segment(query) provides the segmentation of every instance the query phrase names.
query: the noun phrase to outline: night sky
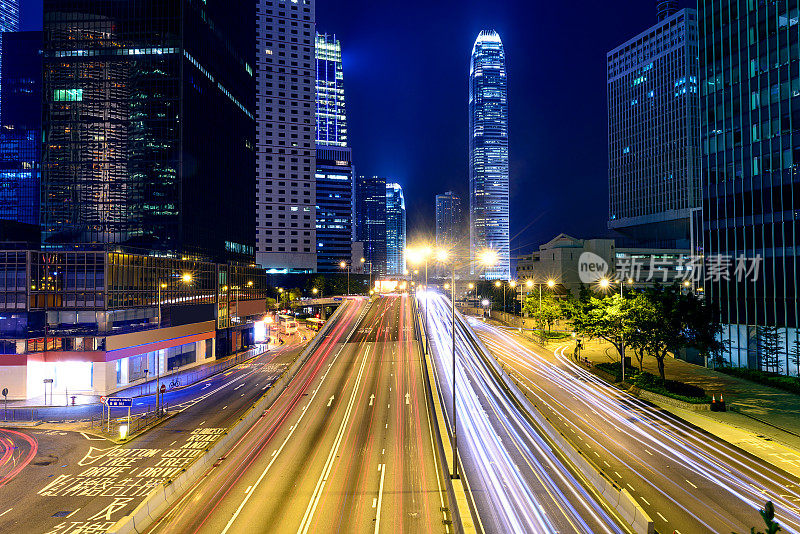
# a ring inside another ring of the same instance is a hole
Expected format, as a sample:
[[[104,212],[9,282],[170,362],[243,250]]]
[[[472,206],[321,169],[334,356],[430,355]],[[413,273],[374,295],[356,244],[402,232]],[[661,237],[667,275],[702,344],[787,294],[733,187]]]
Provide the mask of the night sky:
[[[403,2],[376,2],[372,0],[317,0],[317,31],[337,34],[342,43],[349,134],[357,174],[384,175],[403,185],[407,205],[409,241],[433,233],[434,195],[452,189],[465,196],[468,181],[467,136],[468,59],[476,36],[481,29],[496,29],[505,46],[509,87],[512,256],[531,249],[562,231],[581,238],[605,235],[608,197],[605,53],[655,23],[655,0],[545,2],[533,0],[407,0]],[[22,29],[41,29],[41,0],[22,0]]]

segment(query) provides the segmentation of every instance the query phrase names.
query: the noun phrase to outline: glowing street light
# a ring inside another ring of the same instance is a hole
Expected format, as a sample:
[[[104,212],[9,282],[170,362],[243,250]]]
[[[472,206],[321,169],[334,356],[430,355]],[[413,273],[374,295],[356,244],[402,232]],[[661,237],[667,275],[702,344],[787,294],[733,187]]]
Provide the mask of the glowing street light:
[[[552,289],[555,285],[555,281],[551,279],[547,281],[547,283],[548,287]]]

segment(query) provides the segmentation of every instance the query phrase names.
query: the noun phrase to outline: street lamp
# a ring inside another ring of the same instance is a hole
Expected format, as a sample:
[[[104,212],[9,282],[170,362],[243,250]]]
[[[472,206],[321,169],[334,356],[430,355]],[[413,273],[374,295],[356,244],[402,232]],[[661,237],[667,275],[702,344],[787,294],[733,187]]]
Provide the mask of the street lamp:
[[[160,351],[156,351],[155,364],[157,373],[156,396],[156,415],[160,414],[160,371],[161,367],[160,356]],[[157,297],[158,303],[158,328],[160,329],[162,325],[162,290],[168,288],[170,284],[170,281],[158,283],[158,293]],[[184,284],[188,285],[192,283],[193,277],[191,273],[186,272],[181,274],[179,280]]]
[[[343,268],[341,269],[347,268],[347,294],[349,297],[350,293],[350,280],[351,262],[349,261],[342,260],[339,264],[340,268]]]
[[[447,251],[441,249],[436,252],[436,259],[442,263],[450,262],[452,270],[451,275],[451,299],[452,321],[451,325],[452,359],[453,382],[452,385],[452,402],[453,424],[452,430],[453,436],[453,471],[451,475],[451,479],[459,479],[458,464],[457,428],[456,389],[456,356],[455,333],[456,308],[455,304],[456,292],[456,284],[455,279],[456,263],[455,258],[450,255]],[[478,256],[491,263],[485,263],[484,266],[492,266],[497,259],[496,253],[494,256],[483,254]],[[471,281],[467,286],[471,291],[475,286]],[[445,284],[446,290],[449,284]]]

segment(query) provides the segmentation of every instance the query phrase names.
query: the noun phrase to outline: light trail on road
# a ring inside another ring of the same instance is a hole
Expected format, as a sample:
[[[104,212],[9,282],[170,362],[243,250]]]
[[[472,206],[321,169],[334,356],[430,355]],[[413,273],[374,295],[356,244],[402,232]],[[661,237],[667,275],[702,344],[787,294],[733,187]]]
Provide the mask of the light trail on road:
[[[469,322],[489,350],[506,366],[540,411],[556,425],[561,425],[578,449],[582,449],[608,475],[629,486],[634,497],[653,518],[659,531],[745,532],[761,522],[758,511],[767,499],[772,500],[782,528],[800,531],[800,481],[784,472],[616,388],[610,386],[564,355],[566,346],[558,347],[552,361],[525,346],[513,335],[471,317]]]
[[[459,314],[456,323],[457,430],[462,470],[481,525],[486,532],[527,532],[544,533],[561,532],[608,533],[624,531],[573,474],[530,421],[514,404],[509,392],[499,382],[474,344],[469,341],[471,335]],[[421,302],[429,307],[429,329],[436,370],[448,419],[452,422],[452,394],[453,374],[452,365],[451,310],[449,301],[439,293],[428,292],[420,295]]]
[[[9,429],[0,429],[0,451],[2,451],[0,458],[0,487],[4,486],[13,480],[25,467],[29,465],[37,453],[38,445],[35,439],[21,432]]]

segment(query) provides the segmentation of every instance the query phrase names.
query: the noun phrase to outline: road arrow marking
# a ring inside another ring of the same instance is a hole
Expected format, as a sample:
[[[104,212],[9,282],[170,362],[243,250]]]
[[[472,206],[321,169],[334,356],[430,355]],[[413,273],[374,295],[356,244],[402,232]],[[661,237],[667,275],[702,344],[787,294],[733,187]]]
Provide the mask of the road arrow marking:
[[[371,405],[372,407],[373,403],[375,397],[374,394],[371,394],[369,404],[370,407]]]
[[[327,404],[328,407],[330,407],[334,399],[334,398],[333,394],[329,399],[328,403]]]
[[[410,394],[408,393],[406,393],[405,397],[405,401],[406,405],[409,405],[410,403]]]

